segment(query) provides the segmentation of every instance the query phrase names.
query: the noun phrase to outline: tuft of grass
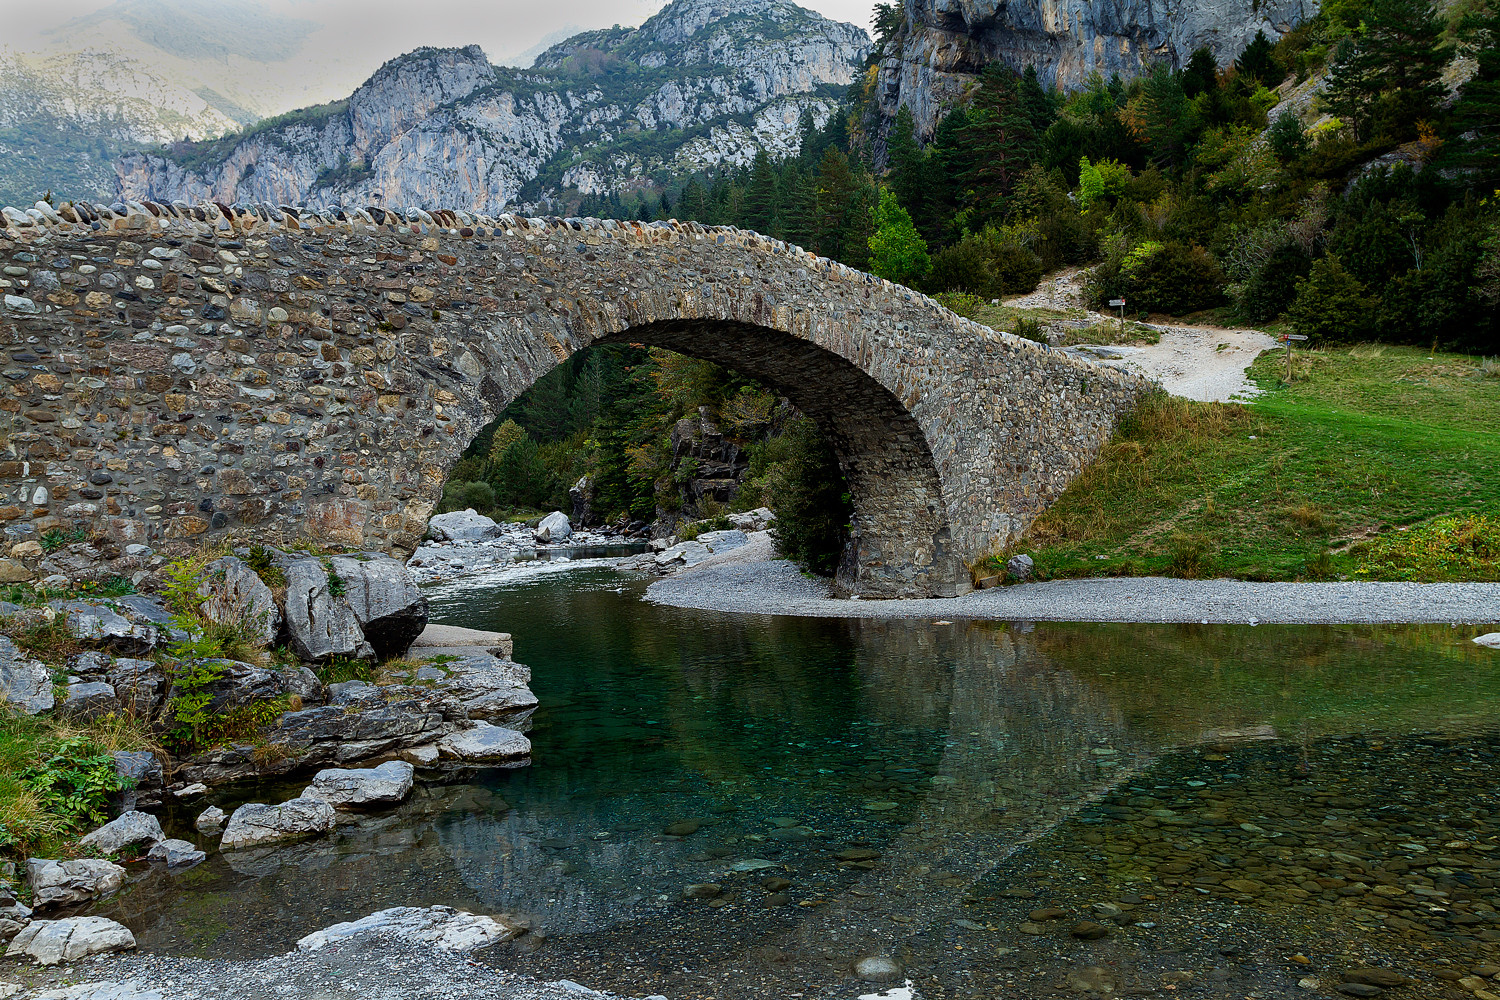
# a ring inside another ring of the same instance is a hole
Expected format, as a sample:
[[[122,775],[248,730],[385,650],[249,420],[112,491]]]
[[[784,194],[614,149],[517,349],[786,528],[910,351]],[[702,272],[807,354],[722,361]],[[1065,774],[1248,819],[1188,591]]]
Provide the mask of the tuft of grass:
[[[1481,361],[1478,367],[1478,373],[1483,377],[1500,379],[1500,358],[1486,358]]]
[[[355,680],[374,682],[376,678],[375,668],[366,661],[351,657],[334,656],[328,663],[315,668],[315,673],[324,684],[329,685]]]

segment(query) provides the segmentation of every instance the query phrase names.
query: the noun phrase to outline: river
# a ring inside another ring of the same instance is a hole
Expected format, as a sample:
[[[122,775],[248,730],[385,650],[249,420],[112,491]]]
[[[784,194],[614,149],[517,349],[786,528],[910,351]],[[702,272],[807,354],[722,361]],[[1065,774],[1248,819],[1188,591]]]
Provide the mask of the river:
[[[154,873],[94,910],[129,924],[144,950],[242,958],[284,951],[308,931],[388,906],[445,904],[524,917],[533,931],[479,960],[635,996],[852,998],[883,989],[852,978],[853,963],[877,954],[897,961],[923,998],[1132,995],[1287,997],[1327,995],[1349,969],[1375,965],[1418,980],[1429,997],[1500,955],[1500,795],[1494,766],[1500,747],[1500,658],[1451,627],[1167,626],[800,619],[685,611],[642,602],[642,583],[589,565],[545,566],[430,589],[433,621],[510,632],[542,705],[533,720],[534,765],[420,790],[405,806],[314,841],[211,859],[186,874]],[[224,802],[296,793],[298,784],[223,793]],[[169,818],[169,833],[191,835],[187,813]]]

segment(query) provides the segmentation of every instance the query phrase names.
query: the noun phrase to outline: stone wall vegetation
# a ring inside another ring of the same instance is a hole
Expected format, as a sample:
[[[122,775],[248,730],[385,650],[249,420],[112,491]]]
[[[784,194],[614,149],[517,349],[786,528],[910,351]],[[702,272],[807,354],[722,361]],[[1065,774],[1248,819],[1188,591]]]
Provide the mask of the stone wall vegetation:
[[[1145,383],[963,319],[920,294],[754,233],[689,223],[642,224],[371,208],[321,215],[302,208],[133,203],[4,209],[0,345],[7,354],[0,400],[1,581],[150,580],[174,554],[228,537],[273,548],[306,538],[328,549],[409,554],[423,536],[450,467],[480,428],[558,362],[597,342],[646,342],[743,370],[792,399],[831,439],[850,487],[855,522],[838,584],[867,596],[953,594],[969,589],[968,561],[1017,536],[1092,458]]]

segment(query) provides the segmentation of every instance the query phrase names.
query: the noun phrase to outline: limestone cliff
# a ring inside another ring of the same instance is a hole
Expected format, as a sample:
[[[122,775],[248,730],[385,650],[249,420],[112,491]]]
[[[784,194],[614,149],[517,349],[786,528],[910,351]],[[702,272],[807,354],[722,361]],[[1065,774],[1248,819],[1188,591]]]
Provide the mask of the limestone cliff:
[[[882,113],[890,118],[903,105],[911,108],[920,134],[930,135],[945,106],[960,96],[986,64],[999,60],[1019,71],[1033,65],[1044,83],[1071,90],[1083,84],[1091,74],[1134,76],[1159,59],[1180,68],[1197,48],[1207,46],[1223,66],[1233,60],[1260,29],[1273,39],[1317,12],[1319,0],[1113,0],[1103,3],[1080,0],[905,0],[905,21],[879,68],[879,96]]]
[[[863,31],[778,0],[676,0],[637,29],[616,28],[582,34],[544,52],[530,71],[493,67],[479,49],[419,50],[386,64],[347,100],[262,124],[229,141],[124,157],[118,163],[119,194],[133,198],[324,205],[449,206],[490,213],[554,204],[565,192],[618,192],[651,179],[732,163],[747,164],[762,147],[778,156],[797,150],[799,120],[806,111],[821,125],[857,72],[871,44]]]

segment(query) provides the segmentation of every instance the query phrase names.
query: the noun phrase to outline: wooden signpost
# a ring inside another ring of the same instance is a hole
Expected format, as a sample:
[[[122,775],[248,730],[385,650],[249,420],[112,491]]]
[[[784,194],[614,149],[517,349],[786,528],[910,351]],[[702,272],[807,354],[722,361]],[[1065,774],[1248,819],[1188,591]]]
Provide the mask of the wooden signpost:
[[[1119,323],[1120,338],[1123,342],[1123,319],[1124,309],[1126,305],[1126,299],[1121,298],[1117,299],[1113,299],[1109,301],[1109,306],[1113,308],[1119,308],[1120,312]]]
[[[1283,334],[1278,338],[1286,343],[1287,353],[1286,357],[1287,367],[1286,380],[1289,385],[1293,379],[1292,356],[1292,341],[1305,341],[1309,339],[1306,335],[1289,334]]]

